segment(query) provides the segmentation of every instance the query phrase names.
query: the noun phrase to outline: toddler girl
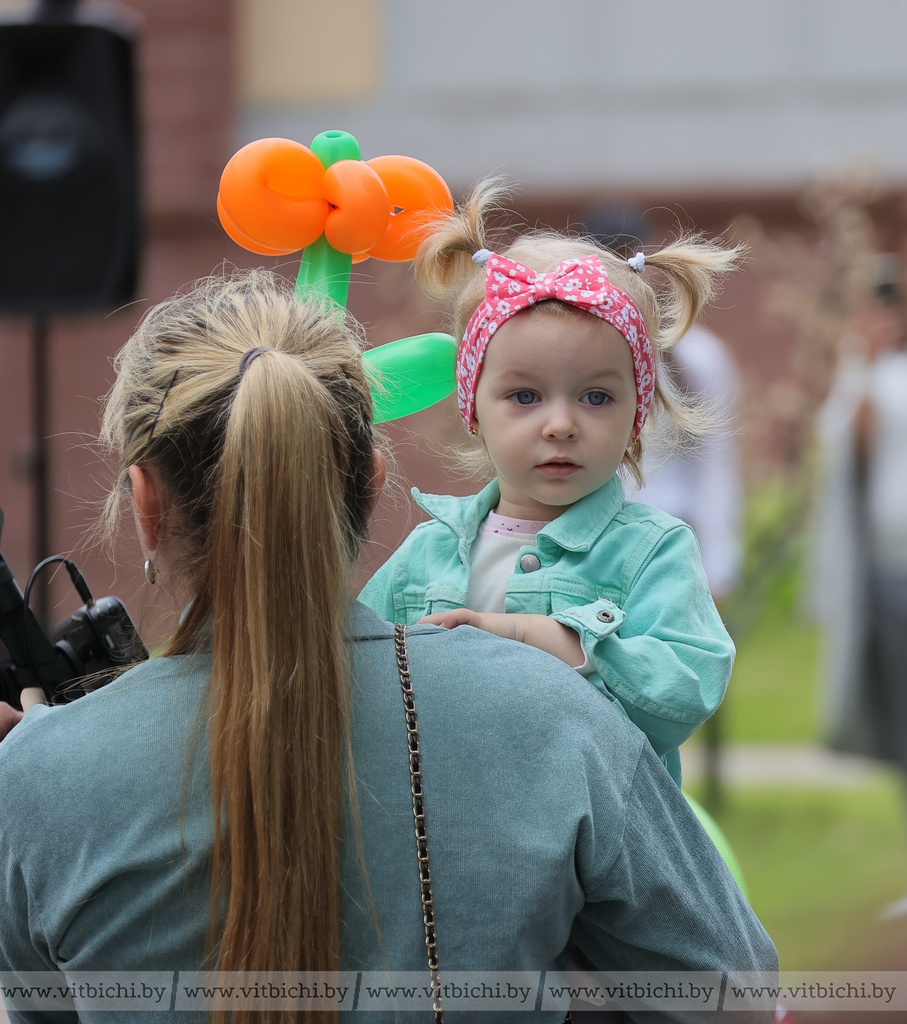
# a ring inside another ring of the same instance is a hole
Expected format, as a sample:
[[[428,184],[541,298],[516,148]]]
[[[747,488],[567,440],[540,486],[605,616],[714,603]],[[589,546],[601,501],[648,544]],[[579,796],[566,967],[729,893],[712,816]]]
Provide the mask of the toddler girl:
[[[412,493],[432,519],[417,527],[366,586],[360,598],[387,619],[411,624],[420,621],[451,627],[465,623],[541,648],[574,667],[641,727],[679,785],[679,747],[717,708],[725,694],[735,649],[711,598],[695,536],[689,526],[653,508],[625,501],[621,473],[641,481],[642,431],[651,413],[690,435],[704,428],[706,420],[660,371],[662,353],[689,329],[712,294],[718,276],[731,269],[739,253],[698,238],[684,238],[655,253],[625,260],[588,239],[531,231],[495,253],[486,248],[485,216],[499,193],[489,183],[422,245],[415,268],[426,292],[453,301],[453,333],[462,338],[457,363],[458,404],[463,420],[495,478],[477,494],[468,498]],[[661,291],[646,282],[652,269],[662,275]]]

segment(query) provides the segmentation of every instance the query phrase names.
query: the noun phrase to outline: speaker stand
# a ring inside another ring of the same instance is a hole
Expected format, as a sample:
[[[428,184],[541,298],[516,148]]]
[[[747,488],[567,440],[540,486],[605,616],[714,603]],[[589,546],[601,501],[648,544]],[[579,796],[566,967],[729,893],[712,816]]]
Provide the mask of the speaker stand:
[[[37,313],[33,322],[32,343],[33,371],[33,403],[35,430],[34,459],[34,538],[35,550],[33,560],[34,566],[50,555],[50,512],[48,418],[50,375],[48,364],[49,314]],[[46,580],[35,588],[36,607],[32,609],[37,619],[45,630],[50,630],[50,587]]]

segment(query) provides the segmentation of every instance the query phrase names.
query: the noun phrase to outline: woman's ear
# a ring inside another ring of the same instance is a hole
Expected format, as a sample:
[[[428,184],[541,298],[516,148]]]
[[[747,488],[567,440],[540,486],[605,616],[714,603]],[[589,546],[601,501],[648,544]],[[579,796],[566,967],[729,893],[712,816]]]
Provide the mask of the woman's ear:
[[[369,493],[367,517],[370,518],[384,489],[387,476],[387,460],[381,452],[376,449],[373,452],[373,467],[372,474],[369,484]]]
[[[140,465],[134,464],[127,469],[132,488],[136,522],[140,541],[147,552],[155,552],[159,544],[164,511],[164,488],[158,471],[150,464]]]

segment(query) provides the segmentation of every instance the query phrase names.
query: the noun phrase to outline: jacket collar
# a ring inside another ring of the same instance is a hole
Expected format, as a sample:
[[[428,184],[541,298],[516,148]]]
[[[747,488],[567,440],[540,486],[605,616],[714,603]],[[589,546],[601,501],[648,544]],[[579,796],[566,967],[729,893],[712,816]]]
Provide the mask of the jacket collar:
[[[565,550],[581,552],[589,550],[625,503],[624,489],[619,477],[616,473],[601,488],[577,502],[540,531],[538,538],[539,546],[543,548],[549,545]],[[424,494],[414,487],[411,494],[418,505],[432,517],[448,527],[467,548],[477,535],[482,522],[496,506],[500,498],[500,490],[497,480],[493,480],[476,495],[465,497]]]

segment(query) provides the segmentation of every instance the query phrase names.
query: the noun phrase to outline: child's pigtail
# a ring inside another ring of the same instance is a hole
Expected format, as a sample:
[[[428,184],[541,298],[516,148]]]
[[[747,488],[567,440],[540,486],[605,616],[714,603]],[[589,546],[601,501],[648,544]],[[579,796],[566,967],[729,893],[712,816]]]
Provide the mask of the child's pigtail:
[[[662,271],[669,285],[658,297],[660,317],[659,347],[669,348],[693,327],[704,309],[717,293],[722,278],[734,269],[747,250],[744,244],[729,249],[700,236],[686,236],[645,257],[645,267]]]
[[[482,248],[492,248],[487,223],[489,216],[498,209],[507,191],[500,178],[490,178],[478,184],[466,202],[449,217],[439,223],[419,249],[414,265],[417,282],[428,296],[449,304],[452,314],[452,331],[459,337],[466,322],[483,298],[484,271],[473,262],[473,255]]]

